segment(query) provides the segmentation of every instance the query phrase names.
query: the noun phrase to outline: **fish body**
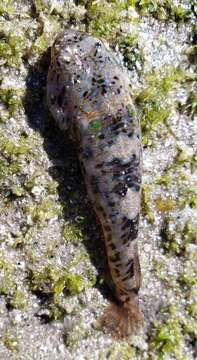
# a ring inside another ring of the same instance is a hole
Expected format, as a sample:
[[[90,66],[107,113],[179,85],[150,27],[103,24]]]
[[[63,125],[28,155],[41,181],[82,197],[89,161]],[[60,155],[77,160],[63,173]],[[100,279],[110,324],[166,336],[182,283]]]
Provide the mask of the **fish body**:
[[[47,98],[49,107],[60,128],[68,130],[78,145],[78,155],[89,198],[102,226],[110,272],[115,288],[115,294],[116,302],[109,307],[102,318],[102,324],[112,332],[123,336],[128,335],[137,327],[141,320],[141,316],[138,307],[138,291],[140,287],[140,269],[137,245],[137,241],[140,207],[141,167],[141,149],[140,128],[132,100],[131,87],[128,74],[124,67],[117,61],[116,56],[104,42],[85,33],[75,30],[67,30],[58,36],[51,50],[51,63],[48,74],[47,85]]]

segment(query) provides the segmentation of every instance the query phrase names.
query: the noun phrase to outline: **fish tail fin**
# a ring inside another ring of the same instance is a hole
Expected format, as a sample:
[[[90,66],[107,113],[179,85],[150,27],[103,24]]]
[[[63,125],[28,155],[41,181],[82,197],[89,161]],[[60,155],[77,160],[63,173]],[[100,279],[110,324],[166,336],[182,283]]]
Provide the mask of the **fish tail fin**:
[[[106,309],[104,313],[99,320],[99,324],[109,333],[114,337],[121,338],[129,336],[137,333],[140,328],[142,327],[143,319],[142,315],[139,309],[138,303],[135,301],[128,301],[130,302],[114,303],[110,303]]]

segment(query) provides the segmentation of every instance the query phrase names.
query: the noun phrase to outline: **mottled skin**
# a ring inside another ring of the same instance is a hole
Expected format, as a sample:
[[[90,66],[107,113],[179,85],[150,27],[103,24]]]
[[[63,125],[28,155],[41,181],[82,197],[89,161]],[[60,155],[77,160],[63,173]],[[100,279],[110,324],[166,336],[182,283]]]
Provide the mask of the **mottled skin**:
[[[141,151],[139,123],[136,118],[132,102],[131,89],[127,72],[116,60],[116,56],[103,42],[84,33],[74,30],[67,30],[57,38],[52,48],[51,63],[48,75],[47,90],[47,96],[49,107],[54,117],[62,129],[68,129],[73,138],[78,144],[78,154],[89,197],[102,226],[104,234],[108,261],[111,274],[115,287],[117,304],[108,309],[102,319],[102,323],[108,327],[113,332],[123,336],[130,334],[137,326],[140,320],[140,314],[138,310],[138,292],[140,285],[140,270],[137,246],[137,239],[140,205],[141,163]]]

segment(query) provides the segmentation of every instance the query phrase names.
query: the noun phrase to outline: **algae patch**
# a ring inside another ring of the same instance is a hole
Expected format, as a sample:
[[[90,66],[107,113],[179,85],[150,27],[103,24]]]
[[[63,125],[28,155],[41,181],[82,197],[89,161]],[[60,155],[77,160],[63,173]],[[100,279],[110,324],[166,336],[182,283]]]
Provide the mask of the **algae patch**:
[[[169,92],[172,90],[176,83],[182,81],[184,77],[183,72],[178,69],[164,67],[163,69],[155,70],[151,72],[146,76],[147,86],[138,93],[136,97],[136,102],[140,108],[140,118],[142,133],[142,139],[144,144],[148,143],[150,135],[153,129],[157,127],[158,124],[165,124],[165,122],[168,118],[171,112],[171,105],[170,101],[168,97]]]
[[[0,276],[0,294],[1,294],[7,295],[14,292],[16,286],[14,274],[14,268],[11,262],[7,259],[4,251],[1,251],[0,254],[0,271],[1,269]]]
[[[156,208],[158,211],[163,212],[169,211],[172,210],[176,208],[176,201],[174,199],[170,198],[165,198],[165,199],[160,196],[158,196],[155,200]]]
[[[150,347],[155,349],[160,355],[156,358],[159,359],[163,359],[166,354],[173,356],[178,360],[179,359],[180,360],[184,358],[181,354],[183,345],[183,336],[181,326],[179,322],[173,318],[169,317],[163,324],[159,325],[156,329],[156,333],[151,340]]]
[[[28,204],[24,209],[26,213],[30,215],[33,222],[38,224],[40,226],[44,226],[44,223],[48,220],[59,215],[61,215],[62,211],[61,205],[56,203],[53,199],[49,198],[45,198],[38,204]]]
[[[181,253],[186,251],[188,244],[196,244],[197,242],[197,225],[190,220],[188,220],[184,223],[180,222],[176,224],[176,220],[172,217],[166,217],[163,221],[163,225],[161,230],[162,244],[163,247],[170,252],[174,253],[177,255],[181,254]]]
[[[19,342],[17,337],[13,332],[13,330],[7,329],[7,330],[4,334],[0,336],[0,340],[7,348],[9,350],[14,353],[17,353],[19,350]]]
[[[161,0],[157,1],[153,0],[136,0],[135,3],[137,8],[142,15],[148,16],[152,16],[160,20],[166,21],[173,20],[177,22],[187,21],[188,20],[190,16],[190,12],[184,7],[179,4],[178,6],[173,0]]]
[[[23,36],[17,35],[13,32],[11,32],[7,35],[8,34],[1,36],[0,41],[0,55],[4,65],[17,67],[21,64],[22,60],[22,56],[25,48],[25,44]]]

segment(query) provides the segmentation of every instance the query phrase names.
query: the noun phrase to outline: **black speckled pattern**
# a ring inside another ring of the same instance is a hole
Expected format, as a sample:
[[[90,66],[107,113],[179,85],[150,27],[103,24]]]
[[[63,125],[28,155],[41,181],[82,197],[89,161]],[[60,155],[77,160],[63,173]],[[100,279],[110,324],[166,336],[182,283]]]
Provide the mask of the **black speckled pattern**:
[[[104,233],[108,260],[112,278],[115,285],[117,298],[122,301],[128,301],[130,297],[138,292],[140,285],[140,269],[137,248],[137,238],[140,207],[141,157],[140,130],[132,101],[131,88],[127,72],[116,60],[116,56],[103,42],[84,33],[74,30],[69,30],[57,37],[52,50],[52,55],[47,84],[47,97],[50,110],[61,128],[69,130],[71,135],[78,142],[79,158],[89,197],[101,223]]]

